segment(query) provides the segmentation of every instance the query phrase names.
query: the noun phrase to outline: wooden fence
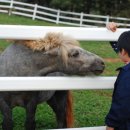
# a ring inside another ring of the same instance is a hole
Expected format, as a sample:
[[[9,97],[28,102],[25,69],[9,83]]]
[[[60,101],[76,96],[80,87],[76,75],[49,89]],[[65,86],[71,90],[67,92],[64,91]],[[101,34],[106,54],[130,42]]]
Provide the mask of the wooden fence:
[[[0,12],[3,13],[7,13],[10,15],[17,15],[32,18],[33,20],[37,19],[46,21],[51,22],[58,24],[63,24],[75,26],[86,27],[95,27],[100,26],[104,27],[109,21],[114,21],[118,23],[118,25],[125,26],[125,27],[129,27],[130,25],[130,19],[126,18],[117,17],[105,16],[100,15],[86,14],[82,12],[81,13],[71,12],[59,10],[49,8],[37,5],[38,4],[29,4],[12,0],[0,0]]]
[[[115,81],[116,77],[43,77],[0,77],[0,91],[20,91],[41,90],[78,90],[85,89],[83,90],[92,89],[112,89]],[[129,29],[118,29],[117,32],[113,33],[109,31],[105,28],[89,28],[69,27],[50,27],[32,26],[4,25],[0,25],[0,39],[6,39],[10,38],[15,39],[35,39],[42,38],[47,32],[52,30],[55,32],[61,32],[67,35],[68,35],[72,36],[78,40],[92,40],[97,41],[95,40],[108,41],[112,41],[112,40],[116,41],[121,33],[128,30]],[[105,130],[105,126],[97,126],[99,127],[74,128],[66,129],[69,130]]]

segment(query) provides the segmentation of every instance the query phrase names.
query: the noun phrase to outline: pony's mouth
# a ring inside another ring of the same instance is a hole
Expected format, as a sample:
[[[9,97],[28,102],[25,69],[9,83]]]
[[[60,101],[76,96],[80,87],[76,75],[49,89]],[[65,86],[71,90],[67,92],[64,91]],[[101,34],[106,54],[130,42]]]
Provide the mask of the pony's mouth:
[[[93,72],[95,75],[99,75],[102,74],[105,68],[105,65],[103,63],[102,66],[94,66],[94,69],[93,66],[91,72],[92,70],[92,74]]]
[[[88,76],[99,75],[103,73],[105,66],[99,68],[97,68],[93,70],[93,69],[89,71],[87,70],[86,72],[84,69],[84,72],[76,74],[71,74],[65,73],[58,71],[60,72],[51,72],[46,74],[46,76],[51,76],[49,77],[53,76],[51,77],[65,76]]]
[[[58,76],[56,77],[61,76],[66,76],[68,75],[62,72],[52,72],[47,74],[45,75],[47,76]]]
[[[103,71],[103,70],[95,70],[94,73],[95,75],[99,75],[104,72]]]

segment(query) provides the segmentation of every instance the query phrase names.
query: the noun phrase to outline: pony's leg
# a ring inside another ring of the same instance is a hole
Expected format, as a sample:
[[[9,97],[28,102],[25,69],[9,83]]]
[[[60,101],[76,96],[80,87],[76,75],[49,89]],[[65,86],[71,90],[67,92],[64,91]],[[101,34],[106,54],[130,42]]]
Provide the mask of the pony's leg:
[[[38,99],[35,98],[31,99],[31,101],[27,104],[26,109],[26,117],[25,126],[26,130],[35,130],[36,125],[35,120],[35,114],[37,106],[37,100]]]
[[[66,115],[67,100],[67,91],[56,91],[55,93],[50,100],[47,101],[47,102],[53,110],[55,112],[57,120],[57,127],[60,128],[67,128]]]
[[[2,129],[5,130],[13,130],[13,126],[12,115],[12,110],[8,104],[3,100],[5,99],[0,99],[0,109],[3,116]]]

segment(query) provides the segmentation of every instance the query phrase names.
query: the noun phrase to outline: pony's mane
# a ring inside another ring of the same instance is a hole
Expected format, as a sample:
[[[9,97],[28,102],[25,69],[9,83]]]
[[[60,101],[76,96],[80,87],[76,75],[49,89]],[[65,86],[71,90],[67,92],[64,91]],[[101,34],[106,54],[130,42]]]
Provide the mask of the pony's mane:
[[[72,45],[79,46],[79,42],[72,38],[68,36],[65,36],[61,33],[57,33],[49,32],[51,33],[47,33],[44,38],[42,38],[38,40],[16,40],[15,43],[20,43],[26,46],[34,51],[47,51],[51,49],[63,46],[67,46]]]
[[[54,48],[58,48],[60,52],[64,63],[67,65],[68,55],[68,49],[72,47],[73,46],[79,46],[79,42],[71,37],[63,35],[62,33],[57,33],[49,32],[51,33],[47,33],[44,38],[37,40],[18,40],[14,42],[17,44],[22,44],[26,46],[34,51],[48,51]]]

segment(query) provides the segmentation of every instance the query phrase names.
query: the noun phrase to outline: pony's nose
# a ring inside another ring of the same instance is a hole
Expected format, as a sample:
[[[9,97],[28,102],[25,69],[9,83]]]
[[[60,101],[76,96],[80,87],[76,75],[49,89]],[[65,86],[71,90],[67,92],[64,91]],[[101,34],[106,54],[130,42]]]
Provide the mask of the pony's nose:
[[[105,67],[105,62],[104,64],[103,60],[96,60],[95,63],[92,64],[92,68],[91,68],[94,73],[96,74],[100,74],[104,71]]]
[[[105,68],[105,63],[101,60],[97,60],[96,62],[97,66],[96,64],[96,69],[98,69],[101,70],[99,69],[104,70]]]

